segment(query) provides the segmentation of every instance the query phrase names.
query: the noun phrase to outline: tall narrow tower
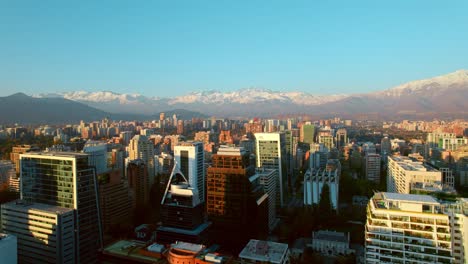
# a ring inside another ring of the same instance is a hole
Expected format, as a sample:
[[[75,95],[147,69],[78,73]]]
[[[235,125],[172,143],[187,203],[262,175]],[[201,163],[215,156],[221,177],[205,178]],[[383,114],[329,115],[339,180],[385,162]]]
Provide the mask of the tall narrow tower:
[[[280,133],[255,133],[256,143],[256,149],[257,167],[263,167],[266,169],[274,169],[278,171],[277,185],[277,195],[276,197],[277,201],[277,205],[283,207],[284,203],[284,184],[282,163],[283,151],[282,146],[285,146],[284,139]]]
[[[199,197],[199,200],[202,204],[205,200],[206,193],[205,186],[206,179],[205,172],[204,161],[204,157],[203,142],[190,141],[188,142],[180,142],[174,149],[174,158],[175,162],[179,167],[184,176],[186,177],[189,184],[192,188],[196,189]]]

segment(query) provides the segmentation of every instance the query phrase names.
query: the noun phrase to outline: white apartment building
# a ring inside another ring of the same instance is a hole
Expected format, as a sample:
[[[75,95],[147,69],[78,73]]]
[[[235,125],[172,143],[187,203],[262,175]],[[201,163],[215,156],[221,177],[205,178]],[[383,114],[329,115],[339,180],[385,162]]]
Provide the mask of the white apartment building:
[[[440,207],[440,203],[431,196],[425,195],[399,194],[394,193],[383,192],[376,193],[370,201],[367,208],[367,219],[365,229],[365,253],[366,263],[370,264],[385,263],[454,263],[454,258],[452,252],[452,240],[449,216],[443,213]]]
[[[19,263],[38,263],[39,259],[43,263],[76,263],[77,259],[75,257],[77,248],[75,242],[76,239],[74,210],[69,208],[60,207],[37,203],[30,203],[20,200],[2,204],[1,209],[2,228],[3,232],[16,236],[18,245],[18,259]],[[2,260],[4,255],[1,254]]]
[[[415,161],[407,157],[401,156],[389,156],[388,162],[387,191],[396,193],[409,194],[413,190],[420,189],[418,190],[433,191],[442,191],[443,186],[442,179],[442,173],[438,170],[431,167],[421,162]]]

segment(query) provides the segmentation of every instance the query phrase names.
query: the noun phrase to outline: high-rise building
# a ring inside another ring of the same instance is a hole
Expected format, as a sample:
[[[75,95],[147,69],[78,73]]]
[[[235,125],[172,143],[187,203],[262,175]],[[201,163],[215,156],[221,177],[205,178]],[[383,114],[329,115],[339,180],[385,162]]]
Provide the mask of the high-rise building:
[[[466,224],[468,208],[466,199],[449,205],[439,202],[431,196],[425,195],[401,194],[395,193],[382,192],[374,194],[367,207],[367,218],[365,232],[365,253],[366,263],[467,263],[466,249],[467,230]]]
[[[335,135],[336,141],[336,147],[340,150],[342,150],[340,149],[348,144],[347,131],[345,128],[339,128],[336,132],[336,137]]]
[[[258,168],[256,172],[259,178],[260,182],[264,189],[264,191],[268,196],[268,227],[271,232],[276,226],[278,222],[276,215],[276,192],[277,188],[276,187],[278,175],[278,171],[273,169]]]
[[[438,145],[440,144],[441,139],[447,139],[456,138],[456,134],[454,133],[447,133],[431,132],[433,133],[428,133],[427,136],[426,143],[430,146],[428,147],[433,148],[442,147]]]
[[[318,143],[322,143],[328,150],[330,150],[335,147],[334,140],[331,130],[320,130],[318,134]]]
[[[17,244],[17,240],[16,236],[9,234],[0,233],[0,256],[2,256],[2,263],[7,264],[16,264],[18,263]]]
[[[131,218],[131,204],[128,185],[123,176],[123,155],[122,146],[117,144],[109,144],[105,141],[87,141],[82,151],[88,155],[88,163],[96,169],[97,179],[98,179],[99,201],[103,231],[105,234],[113,226],[117,224],[124,224],[129,222]]]
[[[322,168],[322,169],[326,167],[326,165],[328,158],[328,152],[322,151],[312,151],[311,149],[309,159],[309,168],[317,170]]]
[[[127,168],[127,173],[128,185],[132,199],[133,203],[133,208],[140,208],[148,202],[149,198],[149,193],[150,187],[149,183],[148,170],[147,166],[143,160],[137,159],[138,160],[133,160],[128,163]]]
[[[365,157],[365,173],[366,179],[380,184],[380,180],[381,158],[379,154],[371,153],[367,153]]]
[[[16,177],[16,173],[14,167],[15,166],[11,161],[1,160],[0,161],[0,190],[4,189],[2,188],[9,189],[10,189],[10,178],[15,177]]]
[[[30,203],[21,200],[17,200],[1,205],[2,230],[6,233],[11,234],[17,237],[18,251],[18,263],[78,263],[78,254],[75,239],[76,220],[73,209],[38,203]],[[2,258],[9,256],[12,252],[6,254],[2,254]]]
[[[442,173],[438,170],[424,163],[416,161],[404,156],[389,156],[388,162],[387,191],[397,193],[408,194],[412,191],[420,190],[433,192],[442,191],[443,187],[443,182]]]
[[[174,158],[175,166],[178,166],[183,174],[187,179],[189,184],[192,188],[196,188],[199,198],[200,203],[204,202],[206,194],[205,187],[206,178],[205,173],[204,158],[204,154],[203,143],[194,141],[190,141],[186,142],[180,142],[174,149]]]
[[[177,123],[177,134],[179,134],[179,135],[184,133],[184,121],[182,120],[178,120]]]
[[[15,169],[18,174],[20,171],[20,162],[19,162],[21,154],[26,153],[33,151],[39,151],[39,149],[37,146],[27,145],[17,145],[19,146],[15,146],[12,148],[12,152],[10,154],[10,159],[15,165]]]
[[[283,178],[283,169],[282,165],[283,161],[283,150],[282,146],[285,146],[284,137],[279,133],[255,133],[256,143],[256,149],[257,167],[263,167],[266,169],[275,169],[278,171],[277,190],[277,203],[278,209],[284,205],[284,200],[285,178]]]
[[[97,259],[97,252],[102,246],[102,233],[98,195],[98,189],[95,169],[89,166],[88,155],[83,153],[61,152],[24,153],[20,156],[21,168],[21,198],[27,202],[40,203],[72,209],[75,211],[76,234],[77,256],[77,262],[82,263],[94,263]]]
[[[207,233],[206,232],[211,223],[206,221],[204,210],[204,203],[200,201],[200,197],[198,192],[197,181],[194,181],[195,186],[192,186],[187,178],[180,168],[177,162],[175,163],[168,182],[163,198],[161,202],[162,206],[161,217],[162,226],[158,227],[157,232],[157,239],[158,243],[172,243],[176,241],[184,241],[192,243],[200,243],[204,242]]]
[[[233,240],[241,240],[243,244],[251,237],[262,231],[268,230],[268,218],[262,219],[266,212],[261,212],[261,210],[268,207],[267,202],[268,195],[264,193],[264,187],[255,181],[260,177],[255,174],[255,161],[250,159],[250,153],[241,148],[227,147],[221,147],[218,151],[212,158],[212,166],[207,169],[207,213],[209,218],[213,223],[213,227],[219,235],[229,233],[229,237]]]
[[[325,168],[314,169],[312,168],[308,169],[304,176],[304,204],[307,205],[319,204],[322,192],[324,185],[328,185],[330,193],[330,200],[335,210],[338,210],[339,181],[341,174],[341,165],[338,159],[329,159],[327,163]]]
[[[304,143],[311,144],[315,143],[315,125],[311,124],[303,124],[300,129],[300,142]]]
[[[155,175],[154,166],[154,144],[145,136],[139,135],[135,135],[130,141],[128,148],[128,155],[129,153],[128,160],[135,160],[139,159],[143,161],[147,167],[149,180],[149,184],[152,185],[154,182]]]
[[[386,135],[380,142],[380,153],[382,156],[384,162],[387,163],[387,157],[391,155],[392,151],[392,143],[391,145],[390,140]]]

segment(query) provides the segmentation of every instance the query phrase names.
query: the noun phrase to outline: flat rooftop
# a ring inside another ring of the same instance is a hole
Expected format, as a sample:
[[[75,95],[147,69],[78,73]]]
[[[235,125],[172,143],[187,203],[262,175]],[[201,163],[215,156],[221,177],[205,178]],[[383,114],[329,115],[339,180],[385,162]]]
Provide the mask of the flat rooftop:
[[[246,154],[248,152],[242,147],[231,147],[223,145],[221,145],[217,152],[217,155],[232,156],[241,156]]]
[[[30,157],[46,157],[44,158],[51,157],[57,157],[72,158],[85,156],[89,156],[88,154],[79,152],[72,152],[56,151],[52,151],[48,152],[42,151],[44,152],[31,152],[23,154],[21,154],[21,156]]]
[[[394,193],[386,192],[382,192],[383,199],[388,200],[403,201],[417,203],[429,204],[433,204],[437,205],[440,204],[434,197],[427,195],[407,194]]]
[[[205,249],[205,246],[200,244],[196,244],[185,242],[176,241],[178,242],[171,244],[171,248],[173,249],[177,249],[191,252],[196,253],[194,254],[198,253],[204,249]]]
[[[167,263],[166,259],[143,255],[139,251],[144,248],[145,245],[143,243],[139,242],[124,240],[120,240],[104,248],[103,253],[107,255],[132,261],[136,261],[140,263]]]
[[[322,240],[336,242],[345,243],[349,243],[348,237],[345,233],[333,231],[323,230],[321,230],[313,233],[314,235],[313,239],[316,240]]]
[[[5,206],[12,208],[13,206],[17,211],[21,211],[26,212],[30,210],[35,210],[49,213],[60,214],[64,214],[73,211],[73,209],[69,208],[60,207],[46,204],[38,203],[34,203],[28,202],[21,200],[17,200],[2,204]]]
[[[260,262],[281,263],[286,256],[288,249],[288,244],[279,243],[268,241],[257,240],[251,239],[247,245],[244,248],[239,255],[239,258],[242,258],[251,260],[255,260]]]
[[[422,162],[413,160],[408,157],[404,156],[391,156],[387,158],[389,158],[398,163],[398,165],[407,171],[421,171],[434,172],[438,172],[438,170]]]
[[[161,226],[157,228],[158,231],[162,231],[174,233],[183,234],[187,235],[196,236],[200,234],[209,227],[212,223],[211,222],[207,222],[200,225],[196,228],[192,230],[183,229],[181,228],[177,228],[171,227]]]

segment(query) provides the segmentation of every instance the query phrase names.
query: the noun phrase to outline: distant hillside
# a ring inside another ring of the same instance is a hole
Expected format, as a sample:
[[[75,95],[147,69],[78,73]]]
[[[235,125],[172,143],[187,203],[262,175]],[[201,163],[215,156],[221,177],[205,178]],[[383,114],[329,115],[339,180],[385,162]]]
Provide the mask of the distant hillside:
[[[47,124],[70,123],[76,123],[81,120],[90,121],[102,120],[105,116],[115,120],[150,120],[159,119],[159,116],[152,116],[139,114],[123,113],[111,113],[94,108],[82,103],[66,99],[61,97],[41,98],[30,97],[22,93],[17,93],[12,95],[4,97],[0,97],[0,124],[11,124],[15,123],[24,124]],[[200,113],[179,109],[165,112],[167,116],[172,116],[175,112],[181,119],[190,119],[193,117],[199,117],[203,118],[207,116]]]
[[[280,115],[304,114],[319,117],[332,117],[336,115],[345,116],[352,118],[358,116],[377,116],[381,118],[420,118],[431,119],[435,117],[441,117],[464,118],[468,117],[468,105],[465,101],[468,97],[468,70],[459,70],[451,73],[431,78],[409,82],[390,89],[377,92],[362,94],[354,94],[316,95],[304,92],[285,92],[251,88],[229,92],[211,91],[195,92],[182,96],[171,98],[148,97],[137,94],[120,94],[109,91],[86,92],[82,91],[48,94],[39,94],[34,96],[42,98],[59,97],[70,99],[110,113],[123,113],[156,115],[160,112],[168,112],[168,109],[186,109],[190,111],[205,113],[210,116],[229,117],[270,117]],[[191,117],[182,116],[186,119],[190,119]]]
[[[10,124],[15,123],[26,124],[66,123],[75,122],[82,120],[90,121],[93,120],[98,120],[110,115],[109,113],[88,106],[84,104],[62,98],[34,98],[21,93],[17,93],[12,95],[4,97],[0,97],[0,123],[5,124]]]

